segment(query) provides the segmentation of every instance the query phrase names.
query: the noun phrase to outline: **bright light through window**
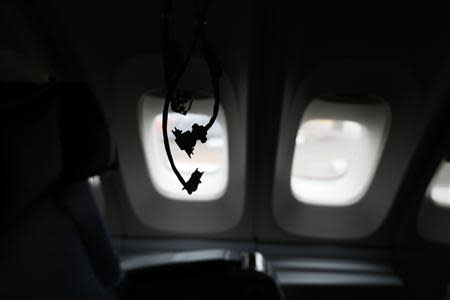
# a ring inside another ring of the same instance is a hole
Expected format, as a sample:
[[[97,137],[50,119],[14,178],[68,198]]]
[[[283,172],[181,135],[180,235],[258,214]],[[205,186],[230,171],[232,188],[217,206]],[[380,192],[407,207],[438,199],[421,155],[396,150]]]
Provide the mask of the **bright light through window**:
[[[429,189],[429,195],[433,202],[441,206],[445,207],[450,208],[450,162],[444,161],[439,168],[431,182]]]
[[[180,150],[175,142],[175,138],[171,131],[175,128],[182,130],[191,130],[194,123],[205,125],[210,120],[210,101],[200,101],[195,103],[193,109],[186,116],[172,112],[168,114],[168,136],[172,154],[176,165],[182,176],[187,180],[196,169],[204,173],[197,191],[190,195],[184,190],[172,170],[167,158],[164,146],[162,132],[162,113],[154,113],[155,106],[148,102],[144,103],[143,127],[143,138],[150,176],[156,190],[165,197],[177,200],[196,201],[208,201],[215,200],[222,196],[226,189],[228,178],[228,147],[227,134],[224,114],[221,109],[215,123],[208,132],[206,143],[197,142],[191,160],[185,152]]]
[[[332,180],[340,178],[344,176],[348,173],[349,165],[355,164],[356,157],[354,149],[358,149],[358,144],[363,137],[364,132],[366,129],[359,124],[351,121],[343,121],[324,119],[318,119],[309,121],[302,125],[297,134],[296,142],[298,154],[294,163],[294,169],[293,176],[297,178],[316,180]]]
[[[360,111],[355,110],[355,120],[311,117],[320,114],[320,106],[328,104],[318,101],[318,106],[311,105],[307,110],[315,110],[316,106],[319,110],[311,113],[306,112],[307,120],[301,124],[296,136],[294,154],[291,172],[291,187],[293,194],[298,201],[313,205],[338,206],[351,205],[360,200],[368,188],[377,165],[382,146],[386,119],[380,118],[380,124],[370,120],[366,123],[363,118],[359,119],[362,115]]]

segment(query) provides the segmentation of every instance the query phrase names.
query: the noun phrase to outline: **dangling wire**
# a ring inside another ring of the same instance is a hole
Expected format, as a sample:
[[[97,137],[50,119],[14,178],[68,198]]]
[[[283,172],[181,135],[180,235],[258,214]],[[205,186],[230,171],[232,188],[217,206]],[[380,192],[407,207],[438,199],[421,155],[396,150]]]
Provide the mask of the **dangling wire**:
[[[184,60],[177,44],[170,36],[170,20],[173,7],[172,0],[167,0],[163,14],[163,24],[162,39],[166,90],[165,101],[163,109],[163,120],[162,125],[164,145],[169,162],[173,171],[185,190],[190,194],[197,190],[203,172],[196,170],[192,173],[189,180],[185,181],[175,165],[171,151],[167,131],[167,127],[169,103],[175,99],[178,83],[185,72],[194,51],[199,41],[202,43],[203,57],[207,64],[211,80],[211,84],[213,88],[215,101],[212,116],[208,123],[204,126],[196,124],[192,125],[192,131],[182,132],[176,128],[172,131],[176,138],[175,140],[181,150],[185,151],[190,159],[197,140],[200,140],[203,144],[207,140],[206,136],[208,131],[214,123],[218,114],[220,103],[219,79],[222,75],[222,71],[218,57],[211,46],[206,39],[205,28],[207,23],[205,18],[211,1],[207,1],[202,9],[196,1],[196,12],[197,26],[192,44]],[[186,114],[187,110],[185,108],[179,113]]]

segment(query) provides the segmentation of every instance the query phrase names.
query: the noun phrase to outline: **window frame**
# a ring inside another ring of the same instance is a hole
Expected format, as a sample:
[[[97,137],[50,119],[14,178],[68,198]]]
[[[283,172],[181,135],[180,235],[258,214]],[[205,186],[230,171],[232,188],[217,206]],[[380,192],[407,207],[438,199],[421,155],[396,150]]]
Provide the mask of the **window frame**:
[[[113,133],[117,144],[118,152],[118,163],[120,167],[120,179],[123,185],[124,198],[123,205],[124,213],[123,220],[127,232],[134,232],[144,236],[165,236],[170,233],[179,236],[222,234],[241,226],[241,219],[244,214],[246,185],[246,156],[247,124],[246,120],[247,112],[246,102],[240,99],[246,95],[236,90],[225,72],[221,80],[221,104],[227,118],[227,124],[228,132],[237,132],[241,134],[229,136],[229,178],[228,187],[223,196],[215,201],[201,202],[174,201],[163,197],[156,191],[150,182],[139,128],[139,105],[143,97],[164,87],[162,72],[163,68],[161,58],[156,55],[146,55],[136,57],[122,65],[117,71],[114,77],[113,84],[115,88],[112,93],[113,99],[110,109]],[[192,80],[186,83],[191,90],[198,91],[204,91],[210,94],[209,88],[209,76],[207,67],[200,58],[193,57],[188,71],[196,75],[185,77]],[[158,111],[162,111],[162,105]]]
[[[391,113],[388,106],[384,100],[375,98],[366,103],[356,104],[330,100],[314,99],[307,105],[297,129],[300,130],[301,126],[313,120],[320,119],[338,120],[355,122],[365,129],[367,134],[366,139],[369,140],[365,146],[365,157],[371,157],[366,166],[356,166],[360,174],[354,174],[353,180],[360,180],[355,190],[344,192],[345,184],[341,184],[342,180],[337,180],[338,184],[330,187],[331,180],[323,182],[321,190],[325,191],[326,194],[314,199],[309,195],[302,195],[300,191],[296,191],[293,185],[294,183],[293,173],[294,161],[298,152],[296,153],[297,144],[295,144],[293,151],[294,152],[290,168],[291,168],[290,184],[291,192],[295,199],[304,204],[329,207],[341,207],[354,205],[364,197],[368,190],[372,182],[380,160],[389,130],[391,119]],[[329,195],[337,195],[340,193],[343,195],[350,196],[346,199],[342,198],[340,202],[331,199]],[[316,181],[316,185],[322,185]]]
[[[286,237],[293,241],[313,238],[335,240],[355,239],[367,237],[376,231],[382,224],[393,204],[404,175],[413,157],[411,152],[398,152],[402,148],[414,149],[421,142],[417,132],[424,129],[424,120],[431,112],[430,108],[421,105],[417,80],[408,69],[388,61],[375,61],[362,59],[352,60],[343,59],[331,61],[316,66],[303,77],[295,77],[284,85],[282,113],[281,112],[274,172],[271,197],[272,213],[275,224],[284,232]],[[384,99],[391,111],[392,121],[381,158],[372,183],[363,199],[354,205],[342,207],[311,206],[301,203],[294,198],[290,191],[290,169],[296,133],[303,113],[311,100],[317,98],[326,98],[341,94],[345,99],[337,100],[343,103],[365,103],[368,96]],[[259,231],[267,238],[274,238],[278,233],[266,226]],[[292,69],[293,74],[298,74]]]

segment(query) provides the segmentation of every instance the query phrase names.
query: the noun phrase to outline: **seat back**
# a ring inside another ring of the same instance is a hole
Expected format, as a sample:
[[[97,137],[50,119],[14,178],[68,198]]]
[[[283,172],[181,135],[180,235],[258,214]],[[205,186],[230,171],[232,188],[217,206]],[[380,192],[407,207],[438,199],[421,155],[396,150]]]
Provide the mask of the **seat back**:
[[[121,279],[119,264],[86,180],[88,176],[97,174],[106,168],[111,161],[113,151],[105,122],[88,89],[75,85],[54,85],[10,84],[0,86],[0,94],[5,100],[0,105],[0,166],[4,180],[0,194],[0,299],[114,299],[116,287]],[[74,110],[81,114],[75,119]],[[94,129],[87,132],[83,130]]]

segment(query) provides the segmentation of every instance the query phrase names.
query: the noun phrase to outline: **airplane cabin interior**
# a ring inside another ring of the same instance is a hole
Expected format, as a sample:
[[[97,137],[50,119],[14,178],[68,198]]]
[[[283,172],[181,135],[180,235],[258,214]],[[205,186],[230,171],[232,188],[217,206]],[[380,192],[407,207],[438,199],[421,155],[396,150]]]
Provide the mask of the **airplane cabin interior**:
[[[3,175],[0,202],[0,299],[246,299],[270,300],[381,299],[450,299],[450,1],[437,1],[187,0],[119,1],[49,0],[0,0],[0,169]]]

